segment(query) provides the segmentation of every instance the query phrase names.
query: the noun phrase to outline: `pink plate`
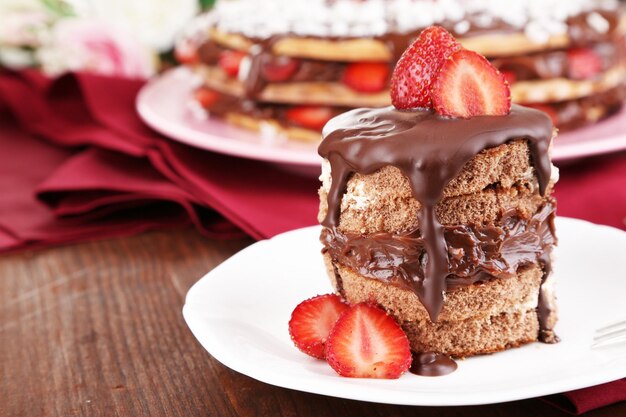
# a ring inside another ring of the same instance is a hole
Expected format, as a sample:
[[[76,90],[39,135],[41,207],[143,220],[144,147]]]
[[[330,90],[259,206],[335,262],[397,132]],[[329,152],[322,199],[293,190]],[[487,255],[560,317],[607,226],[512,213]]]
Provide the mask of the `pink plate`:
[[[293,164],[319,167],[322,158],[316,152],[317,144],[292,141],[272,135],[264,135],[237,127],[217,119],[199,117],[192,107],[191,91],[194,87],[193,76],[187,68],[181,67],[169,71],[147,83],[141,90],[137,97],[136,106],[138,113],[147,124],[161,133],[173,139],[198,148],[235,156],[284,164]]]
[[[193,88],[193,76],[187,68],[180,67],[169,71],[147,83],[140,92],[137,98],[136,107],[143,120],[154,129],[173,139],[189,145],[203,149],[235,156],[284,164],[305,166],[318,168],[321,160],[316,151],[317,144],[304,143],[278,138],[270,134],[263,135],[233,126],[216,119],[198,117],[192,108],[191,92]],[[616,115],[595,125],[559,135],[553,147],[553,160],[558,161],[569,160],[626,149],[626,109]]]

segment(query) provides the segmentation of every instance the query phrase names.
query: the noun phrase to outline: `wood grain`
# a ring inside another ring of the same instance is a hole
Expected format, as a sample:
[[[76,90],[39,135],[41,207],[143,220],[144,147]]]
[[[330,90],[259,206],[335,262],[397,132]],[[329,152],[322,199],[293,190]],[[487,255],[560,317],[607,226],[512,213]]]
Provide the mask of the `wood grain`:
[[[83,416],[328,416],[334,415],[392,416],[563,416],[567,415],[537,399],[488,406],[435,408],[393,406],[332,398],[274,387],[241,375],[223,366],[203,350],[186,327],[181,312],[186,291],[202,275],[232,254],[252,242],[247,240],[225,242],[208,240],[189,230],[169,233],[148,233],[140,236],[88,243],[0,257],[0,417],[33,416],[58,417]],[[591,417],[626,415],[626,402],[586,414]]]

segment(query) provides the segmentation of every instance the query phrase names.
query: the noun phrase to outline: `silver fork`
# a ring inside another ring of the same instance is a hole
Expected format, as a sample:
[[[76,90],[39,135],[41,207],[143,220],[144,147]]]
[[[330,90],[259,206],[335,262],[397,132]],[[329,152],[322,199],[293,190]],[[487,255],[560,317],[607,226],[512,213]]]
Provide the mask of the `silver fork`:
[[[598,348],[622,343],[626,343],[626,320],[621,320],[621,321],[605,326],[596,330],[595,334],[593,339],[592,348]]]

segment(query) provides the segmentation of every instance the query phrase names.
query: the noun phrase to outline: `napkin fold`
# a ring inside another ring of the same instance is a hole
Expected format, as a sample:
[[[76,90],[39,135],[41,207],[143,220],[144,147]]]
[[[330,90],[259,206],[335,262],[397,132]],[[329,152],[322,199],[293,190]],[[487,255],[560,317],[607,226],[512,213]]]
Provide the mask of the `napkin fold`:
[[[585,412],[615,404],[626,400],[626,379],[619,380],[595,386],[544,397],[543,400],[571,414],[578,415],[585,413]]]
[[[135,97],[144,82],[78,73],[51,80],[34,71],[15,72],[3,71],[0,75],[0,233],[0,252],[131,234],[154,229],[167,229],[194,226],[202,233],[213,238],[230,238],[248,235],[256,239],[268,238],[282,232],[316,223],[318,181],[263,162],[236,158],[198,150],[167,139],[149,129],[140,119],[135,110]],[[556,188],[559,214],[625,228],[626,208],[626,153],[561,168],[561,179]],[[580,413],[626,399],[626,379],[546,398],[562,407],[567,404],[570,412]]]

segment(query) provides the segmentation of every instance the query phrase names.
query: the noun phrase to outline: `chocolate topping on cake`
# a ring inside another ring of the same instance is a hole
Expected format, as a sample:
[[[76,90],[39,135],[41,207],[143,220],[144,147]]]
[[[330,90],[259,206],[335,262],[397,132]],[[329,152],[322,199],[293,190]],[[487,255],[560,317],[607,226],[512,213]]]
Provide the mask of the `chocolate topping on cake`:
[[[448,276],[452,273],[444,229],[435,216],[435,205],[441,200],[445,186],[459,174],[465,164],[482,150],[500,145],[514,139],[527,139],[541,194],[545,193],[550,177],[551,165],[548,154],[553,127],[550,118],[540,111],[513,105],[510,114],[502,116],[479,116],[468,119],[445,118],[427,110],[400,111],[392,107],[377,109],[358,109],[343,114],[331,120],[324,129],[324,139],[319,148],[319,154],[330,161],[332,181],[328,196],[328,210],[322,225],[334,231],[339,225],[341,200],[352,173],[370,174],[385,166],[395,166],[408,178],[413,195],[422,205],[418,215],[420,236],[423,242],[425,252],[422,260],[424,273],[422,278],[417,274],[411,276],[411,286],[428,312],[432,321],[436,321],[443,304]]]

